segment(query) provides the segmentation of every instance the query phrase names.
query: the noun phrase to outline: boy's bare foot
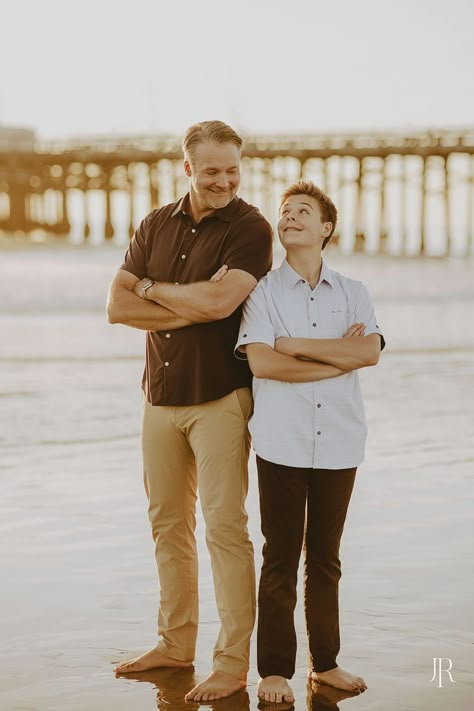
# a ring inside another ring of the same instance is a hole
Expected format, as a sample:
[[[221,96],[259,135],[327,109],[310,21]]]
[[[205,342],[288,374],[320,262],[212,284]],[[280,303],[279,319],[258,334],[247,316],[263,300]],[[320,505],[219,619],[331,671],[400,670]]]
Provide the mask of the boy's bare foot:
[[[186,701],[211,701],[229,696],[241,689],[246,687],[246,680],[242,680],[227,673],[219,671],[213,671],[206,679],[198,684],[184,696]]]
[[[287,702],[292,703],[295,701],[293,692],[287,681],[283,676],[273,675],[260,679],[258,686],[258,696],[260,700],[269,703],[278,703]]]
[[[367,686],[363,678],[352,674],[338,667],[324,672],[317,672],[313,671],[309,673],[309,677],[317,682],[329,685],[339,689],[341,689],[355,693],[361,693],[367,689]]]
[[[126,662],[120,664],[113,669],[116,675],[134,672],[140,672],[155,668],[172,667],[177,667],[184,668],[192,666],[192,662],[185,662],[169,658],[163,655],[155,648],[139,656]]]

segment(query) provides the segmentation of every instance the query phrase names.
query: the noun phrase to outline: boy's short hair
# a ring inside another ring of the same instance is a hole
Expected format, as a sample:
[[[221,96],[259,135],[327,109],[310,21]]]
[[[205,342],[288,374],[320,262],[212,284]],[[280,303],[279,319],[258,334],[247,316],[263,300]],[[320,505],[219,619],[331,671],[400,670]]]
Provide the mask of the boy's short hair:
[[[281,198],[280,205],[280,210],[285,201],[290,197],[300,195],[305,195],[314,198],[319,204],[321,214],[322,222],[330,222],[332,225],[331,233],[324,239],[322,246],[323,250],[334,234],[337,221],[337,210],[334,204],[328,195],[327,195],[311,181],[307,180],[299,180],[286,189]]]
[[[182,149],[185,156],[192,164],[195,159],[195,148],[201,143],[215,143],[219,144],[232,143],[240,150],[243,142],[239,135],[228,125],[221,121],[214,120],[210,121],[205,121],[194,124],[187,130],[184,136],[182,144]]]

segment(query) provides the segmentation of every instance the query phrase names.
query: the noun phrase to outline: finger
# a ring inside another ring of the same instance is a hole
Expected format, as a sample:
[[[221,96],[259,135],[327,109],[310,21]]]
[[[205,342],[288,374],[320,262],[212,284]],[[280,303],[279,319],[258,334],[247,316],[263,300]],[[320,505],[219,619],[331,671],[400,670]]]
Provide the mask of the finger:
[[[228,270],[228,269],[226,265],[225,265],[219,269],[211,278],[210,282],[218,281],[224,277]]]

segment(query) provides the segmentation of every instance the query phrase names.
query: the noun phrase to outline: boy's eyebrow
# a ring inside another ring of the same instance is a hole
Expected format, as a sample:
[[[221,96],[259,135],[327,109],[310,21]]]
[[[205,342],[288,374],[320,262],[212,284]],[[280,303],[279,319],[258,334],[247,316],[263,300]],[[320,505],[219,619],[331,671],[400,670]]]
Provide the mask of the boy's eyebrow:
[[[306,205],[312,209],[313,209],[311,204],[301,201],[301,202],[297,204],[301,204]],[[281,208],[282,210],[289,205],[286,202]]]

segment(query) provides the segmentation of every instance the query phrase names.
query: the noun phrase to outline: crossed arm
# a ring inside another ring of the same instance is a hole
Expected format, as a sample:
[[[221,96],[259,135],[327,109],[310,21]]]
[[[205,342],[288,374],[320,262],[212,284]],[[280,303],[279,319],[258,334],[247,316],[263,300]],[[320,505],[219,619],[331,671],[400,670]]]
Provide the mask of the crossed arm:
[[[110,286],[107,304],[107,315],[110,323],[119,323],[147,331],[174,330],[196,323],[203,323],[226,318],[241,304],[256,284],[256,279],[245,271],[236,269],[227,271],[225,280],[220,279],[220,270],[207,282],[197,282],[192,284],[178,285],[163,282],[157,283],[148,290],[146,301],[139,296],[141,284],[145,280],[140,280],[128,271],[119,269]]]
[[[253,343],[245,347],[250,367],[255,377],[288,382],[312,382],[340,376],[356,369],[377,363],[380,350],[380,338],[377,333],[364,337],[365,327],[363,323],[355,323],[347,331],[342,339],[311,339],[281,338],[277,339],[274,348],[262,343]]]
[[[381,344],[380,336],[375,333],[365,336],[357,332],[354,334],[350,333],[350,338],[346,337],[335,339],[278,338],[274,347],[278,352],[298,358],[305,358],[328,364],[347,371],[369,366],[376,365],[379,359]]]

